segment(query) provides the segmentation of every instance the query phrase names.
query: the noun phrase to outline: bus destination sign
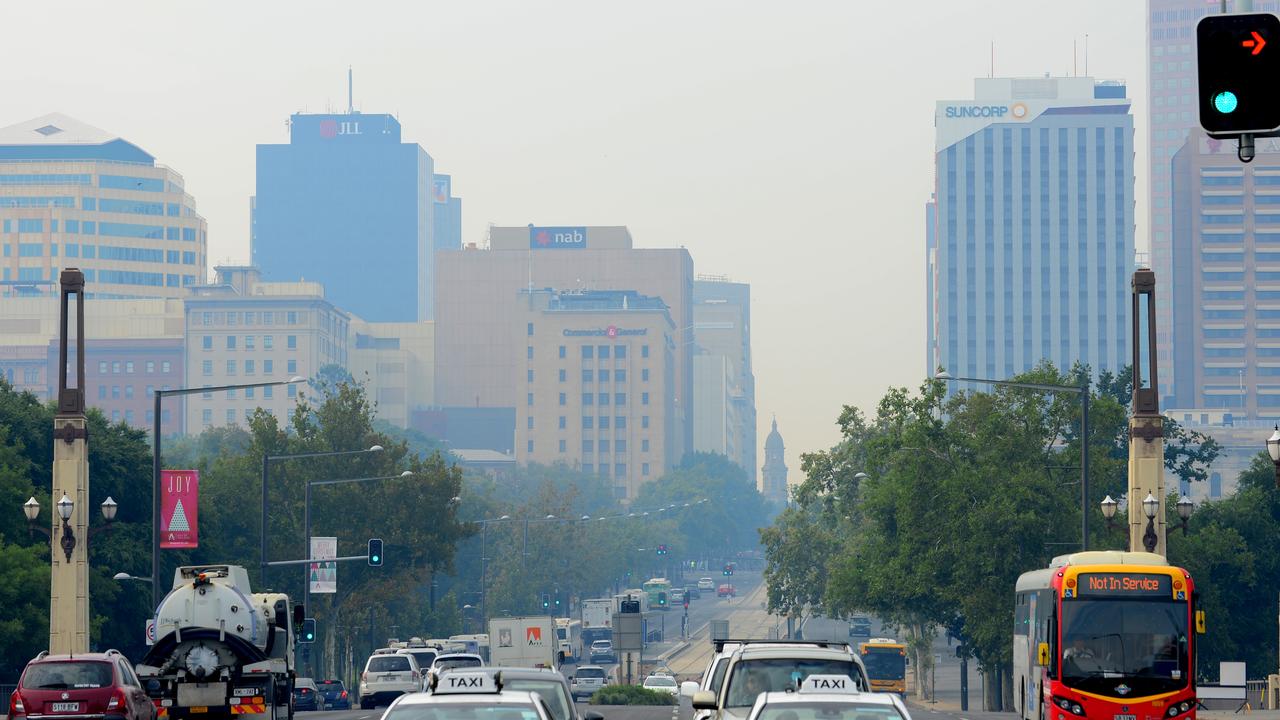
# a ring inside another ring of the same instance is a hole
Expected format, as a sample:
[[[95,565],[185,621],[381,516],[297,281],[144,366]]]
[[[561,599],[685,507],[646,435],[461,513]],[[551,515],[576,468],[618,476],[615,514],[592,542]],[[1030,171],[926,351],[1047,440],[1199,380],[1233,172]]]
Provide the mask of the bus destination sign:
[[[1082,597],[1090,596],[1094,597],[1103,596],[1161,597],[1168,598],[1172,596],[1171,576],[1161,574],[1134,573],[1080,573],[1078,577],[1078,595]]]

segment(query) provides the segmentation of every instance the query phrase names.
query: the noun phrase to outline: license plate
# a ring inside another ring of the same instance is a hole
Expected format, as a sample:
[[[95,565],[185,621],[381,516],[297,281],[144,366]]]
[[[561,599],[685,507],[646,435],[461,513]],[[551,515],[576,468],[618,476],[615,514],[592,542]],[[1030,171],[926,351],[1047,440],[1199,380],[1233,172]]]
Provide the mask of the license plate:
[[[76,702],[65,702],[61,703],[52,703],[52,712],[78,712],[80,709],[80,703]]]
[[[398,677],[395,675],[385,675],[381,677],[381,680],[386,681],[391,681],[398,680]]]
[[[1115,714],[1113,720],[1136,720],[1136,715],[1132,714]]]
[[[208,706],[196,706],[189,708],[189,712],[194,713],[208,713]]]

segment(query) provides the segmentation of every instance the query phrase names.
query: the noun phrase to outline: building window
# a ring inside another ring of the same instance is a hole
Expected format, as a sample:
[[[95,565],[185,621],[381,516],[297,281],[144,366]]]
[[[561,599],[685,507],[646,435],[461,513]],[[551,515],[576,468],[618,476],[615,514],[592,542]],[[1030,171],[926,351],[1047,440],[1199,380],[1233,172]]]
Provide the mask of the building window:
[[[119,374],[121,371],[121,363],[118,361],[112,361],[112,374]]]
[[[606,345],[602,345],[597,348],[598,359],[603,360],[609,359],[610,353],[610,347]]]
[[[641,446],[641,451],[647,453],[650,449],[649,439],[642,439]]]
[[[649,382],[649,368],[644,368],[641,372],[641,378],[643,382]]]
[[[590,369],[582,369],[582,381],[585,383],[590,383],[594,381],[594,370]]]
[[[124,395],[125,399],[132,399],[134,396],[134,385],[125,385],[124,388]]]
[[[125,366],[125,372],[131,375],[134,371],[134,363],[131,361],[126,361]]]
[[[610,425],[610,416],[600,416],[598,419],[598,426],[600,430],[605,430],[609,429]]]
[[[226,424],[230,425],[235,424],[235,413],[234,409],[226,409],[225,414]]]
[[[616,478],[622,478],[626,476],[626,465],[621,463],[617,463],[614,467],[614,474]]]
[[[582,359],[592,359],[594,351],[594,346],[588,345],[584,345],[581,349],[581,355]]]
[[[609,440],[605,439],[600,439],[598,443],[599,447],[599,452],[603,454],[610,453]]]
[[[162,373],[171,373],[171,361],[162,361]]]
[[[273,336],[269,335],[265,335],[263,338],[263,347],[265,350],[269,350],[273,349]]]
[[[269,375],[273,373],[273,359],[264,359],[263,364],[263,368],[264,374]]]
[[[297,371],[297,361],[292,359],[287,361],[287,371],[291,376],[296,375]]]
[[[286,311],[286,324],[291,325],[297,324],[298,316],[296,311]]]
[[[206,391],[202,393],[202,398],[207,400],[212,398],[212,393],[206,390]],[[202,387],[206,388],[210,387],[209,385],[205,385]]]
[[[154,361],[147,361],[145,365],[145,369],[146,373],[151,374],[155,372],[155,365]]]
[[[212,336],[202,336],[202,350],[212,350]]]
[[[642,418],[642,426],[641,424],[642,429],[647,429],[650,427],[649,416],[645,415]]]
[[[171,411],[168,409],[163,409],[161,415],[161,419],[162,423],[169,423],[171,420]]]
[[[594,429],[594,416],[585,416],[585,414],[582,418],[582,428],[590,430],[590,429]]]
[[[250,387],[244,389],[244,395],[245,399],[250,399],[248,400],[254,399],[255,393],[255,388]]]
[[[646,477],[650,475],[650,467],[649,463],[642,463],[642,475]]]
[[[614,404],[617,406],[626,406],[626,393],[615,393],[614,400]]]
[[[534,420],[533,416],[527,416],[527,428],[525,429],[532,430],[534,427]]]
[[[533,337],[534,333],[534,324],[530,321],[527,325],[527,336]]]
[[[213,372],[212,365],[213,367],[213,360],[202,360],[202,376],[212,376]]]
[[[250,335],[244,337],[244,349],[249,350],[255,350],[255,336]]]
[[[527,369],[527,383],[533,383],[534,379],[534,373],[533,369]]]
[[[287,393],[287,397],[291,398],[295,398],[297,394],[297,388],[295,384],[291,384],[286,387],[288,388]]]
[[[287,335],[287,349],[292,350],[297,350],[297,335]]]
[[[617,359],[625,359],[627,355],[626,352],[627,349],[625,345],[617,345],[614,349],[614,357]]]
[[[271,399],[273,396],[273,392],[274,388],[271,386],[267,386],[263,388],[263,399]]]
[[[594,464],[590,463],[584,463],[582,466],[583,473],[589,474],[593,473],[594,469]]]
[[[566,359],[566,346],[562,345],[558,349],[558,355],[560,359]]]
[[[262,325],[274,325],[274,313],[271,311],[263,311],[262,316]]]
[[[566,416],[559,416],[558,423],[559,429],[563,430],[566,429]]]
[[[231,350],[236,350],[236,336],[232,335],[228,335],[226,338],[226,349]]]
[[[107,393],[107,386],[103,385],[98,385],[98,399],[106,399]]]
[[[533,346],[527,346],[527,359],[531,360],[534,359],[534,350]]]
[[[614,371],[614,378],[615,382],[622,383],[626,381],[626,371],[620,369]]]
[[[587,406],[594,404],[594,393],[582,393],[582,405]]]
[[[152,398],[154,394],[154,385],[146,385],[145,391],[147,398]]]
[[[212,409],[202,409],[202,423],[206,426],[211,425],[212,421]]]
[[[559,452],[563,454],[567,452],[567,444],[566,440],[562,439],[559,442]]]
[[[531,407],[534,403],[534,398],[533,393],[527,393],[527,402],[526,404]]]
[[[112,399],[118,399],[121,397],[120,390],[120,386],[114,384],[111,389],[111,395]]]
[[[627,420],[626,416],[615,416],[615,429],[625,429],[627,425],[626,420]]]
[[[226,397],[228,400],[232,400],[236,399],[236,389],[227,389],[226,392]]]
[[[567,373],[565,369],[559,369],[559,382],[566,382],[567,377]]]
[[[582,453],[594,453],[594,441],[590,439],[583,439],[582,444]]]
[[[118,423],[120,420],[120,410],[112,410],[112,422]]]
[[[231,376],[236,376],[236,369],[237,365],[235,360],[226,360],[226,375]]]
[[[609,393],[598,393],[598,405],[605,406],[609,404]]]
[[[108,363],[104,361],[99,361],[98,366],[98,370],[99,374],[108,374]]]
[[[649,405],[649,392],[642,392],[642,405]]]
[[[642,358],[649,358],[649,345],[645,344],[641,346],[641,354]]]
[[[567,403],[567,394],[562,392],[563,393],[559,393],[559,405],[564,407]]]
[[[620,454],[626,452],[626,439],[616,439],[615,442],[615,452]]]
[[[255,375],[255,361],[252,359],[248,359],[244,361],[244,373],[247,375]]]

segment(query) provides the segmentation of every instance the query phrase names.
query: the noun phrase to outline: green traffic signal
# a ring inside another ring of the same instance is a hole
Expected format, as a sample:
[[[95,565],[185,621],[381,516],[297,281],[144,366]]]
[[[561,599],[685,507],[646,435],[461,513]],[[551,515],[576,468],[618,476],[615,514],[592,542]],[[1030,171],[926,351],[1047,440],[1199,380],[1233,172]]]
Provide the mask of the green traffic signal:
[[[1238,99],[1234,93],[1230,91],[1222,91],[1213,96],[1213,102],[1214,107],[1219,113],[1228,114],[1236,110],[1238,106]]]
[[[312,618],[306,618],[303,622],[300,636],[297,642],[304,643],[313,643],[316,638],[316,620]]]
[[[378,567],[383,566],[383,540],[379,538],[373,538],[368,541],[368,565]]]

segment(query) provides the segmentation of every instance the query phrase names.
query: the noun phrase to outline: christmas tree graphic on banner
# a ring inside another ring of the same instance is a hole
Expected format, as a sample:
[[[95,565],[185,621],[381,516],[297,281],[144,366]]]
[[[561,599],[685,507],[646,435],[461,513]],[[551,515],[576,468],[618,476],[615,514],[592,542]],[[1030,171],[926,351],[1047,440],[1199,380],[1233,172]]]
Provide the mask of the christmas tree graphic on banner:
[[[169,532],[189,532],[190,528],[183,505],[182,500],[178,498],[168,527]]]

